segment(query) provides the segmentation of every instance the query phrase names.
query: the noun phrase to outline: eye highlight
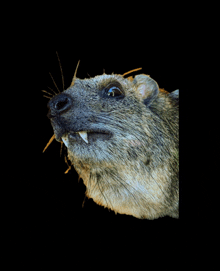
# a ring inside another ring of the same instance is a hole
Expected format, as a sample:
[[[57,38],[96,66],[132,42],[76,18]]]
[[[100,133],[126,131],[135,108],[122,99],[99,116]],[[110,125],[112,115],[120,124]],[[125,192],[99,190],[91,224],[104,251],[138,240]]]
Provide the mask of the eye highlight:
[[[107,95],[113,97],[121,96],[122,94],[121,90],[117,87],[115,86],[111,87],[109,90],[108,88]]]
[[[119,85],[121,84],[115,83],[111,83],[109,86],[105,87],[104,91],[104,95],[105,97],[114,98],[120,98],[124,97],[124,92],[123,94],[122,87]]]

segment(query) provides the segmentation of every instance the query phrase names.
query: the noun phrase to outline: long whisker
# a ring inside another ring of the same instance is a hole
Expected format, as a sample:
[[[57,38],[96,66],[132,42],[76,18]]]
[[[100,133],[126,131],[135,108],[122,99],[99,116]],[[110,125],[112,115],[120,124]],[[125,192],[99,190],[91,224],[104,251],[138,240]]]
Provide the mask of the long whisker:
[[[49,92],[48,92],[45,90],[41,90],[41,91],[53,96],[53,94]]]
[[[61,141],[60,154],[60,158],[62,154],[63,141]]]
[[[43,151],[44,153],[45,151],[49,146],[55,138],[55,133],[50,139],[46,146],[45,147]]]
[[[45,95],[42,96],[45,97],[49,99],[53,98],[51,97],[49,97]]]
[[[57,86],[57,85],[54,80],[53,77],[49,71],[49,73],[52,79],[54,84],[60,94],[60,91]]]
[[[85,195],[82,205],[82,207],[83,209],[87,196]]]
[[[80,62],[80,60],[79,60],[77,65],[76,68],[73,79],[71,83],[70,87],[74,85],[76,77],[77,70]]]
[[[57,94],[52,88],[48,87],[56,96]]]
[[[63,173],[67,174],[71,168],[71,165],[69,165],[67,160],[66,155],[64,158],[65,162],[68,166],[68,169]]]
[[[64,89],[64,78],[61,64],[60,59],[58,55],[58,52],[56,51],[57,56],[59,63],[61,73],[62,79],[63,91]]]
[[[134,69],[123,74],[122,76],[124,77],[126,75],[131,73],[142,69],[143,68],[136,68],[138,69]]]

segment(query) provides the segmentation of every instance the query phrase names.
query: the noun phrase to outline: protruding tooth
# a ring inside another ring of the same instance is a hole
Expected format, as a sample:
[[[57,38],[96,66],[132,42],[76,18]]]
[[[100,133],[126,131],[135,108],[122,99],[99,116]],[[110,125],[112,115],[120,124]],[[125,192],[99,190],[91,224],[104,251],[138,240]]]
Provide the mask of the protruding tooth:
[[[66,147],[68,148],[69,143],[68,139],[68,135],[66,134],[62,136],[62,140]]]
[[[62,136],[62,140],[66,147],[68,148],[68,141],[63,137]]]
[[[78,133],[84,141],[88,144],[88,139],[87,132],[83,131],[84,132],[78,132]]]

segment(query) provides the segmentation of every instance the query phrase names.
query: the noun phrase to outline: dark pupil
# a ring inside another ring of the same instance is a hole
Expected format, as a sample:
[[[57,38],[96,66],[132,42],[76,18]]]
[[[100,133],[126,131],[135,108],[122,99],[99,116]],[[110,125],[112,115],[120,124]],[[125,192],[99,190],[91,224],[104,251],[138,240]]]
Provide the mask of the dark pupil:
[[[121,95],[121,91],[116,87],[111,87],[108,91],[108,96],[115,97],[116,96],[120,96]]]

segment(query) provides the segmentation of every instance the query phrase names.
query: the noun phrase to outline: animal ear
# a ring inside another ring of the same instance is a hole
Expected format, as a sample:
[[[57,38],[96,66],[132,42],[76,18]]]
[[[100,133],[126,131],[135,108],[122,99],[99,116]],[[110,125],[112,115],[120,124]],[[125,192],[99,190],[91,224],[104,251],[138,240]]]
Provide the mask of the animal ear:
[[[140,93],[143,99],[145,104],[148,106],[152,103],[157,96],[159,92],[159,88],[157,83],[148,75],[141,74],[136,76],[135,77],[133,81],[136,87],[136,92],[137,90],[139,94]]]
[[[169,94],[169,97],[173,100],[175,104],[179,104],[179,89],[178,89],[174,91]]]

